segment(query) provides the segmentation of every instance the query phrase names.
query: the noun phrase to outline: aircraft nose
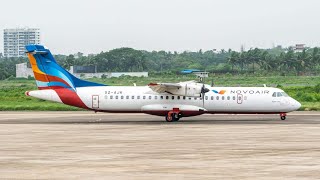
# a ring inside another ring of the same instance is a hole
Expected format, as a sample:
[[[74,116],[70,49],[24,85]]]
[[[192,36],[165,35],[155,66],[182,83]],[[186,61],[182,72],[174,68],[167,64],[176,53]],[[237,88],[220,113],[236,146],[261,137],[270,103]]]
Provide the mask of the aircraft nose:
[[[297,101],[297,109],[300,109],[302,105],[300,105],[302,104]]]
[[[297,110],[301,107],[301,103],[300,103],[297,101],[295,99],[293,105],[295,110]]]

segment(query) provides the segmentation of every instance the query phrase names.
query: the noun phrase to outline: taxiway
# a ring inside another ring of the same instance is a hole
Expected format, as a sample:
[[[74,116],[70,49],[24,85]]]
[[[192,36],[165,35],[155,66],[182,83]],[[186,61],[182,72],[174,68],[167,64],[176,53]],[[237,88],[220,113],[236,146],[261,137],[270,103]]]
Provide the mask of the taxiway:
[[[206,115],[182,119],[178,122],[170,123],[165,122],[164,118],[141,114],[110,114],[86,112],[0,112],[0,179],[14,178],[19,179],[58,179],[82,178],[127,179],[224,179],[319,179],[320,159],[320,112],[295,112],[287,115],[287,121],[281,121],[278,115]]]

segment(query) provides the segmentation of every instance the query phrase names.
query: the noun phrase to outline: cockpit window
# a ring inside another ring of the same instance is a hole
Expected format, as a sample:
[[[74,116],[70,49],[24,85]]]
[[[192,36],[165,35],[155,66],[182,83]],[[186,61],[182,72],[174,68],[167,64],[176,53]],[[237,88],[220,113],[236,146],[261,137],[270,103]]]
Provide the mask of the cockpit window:
[[[284,96],[285,97],[289,97],[289,95],[284,92],[274,92],[272,95],[272,97],[280,97]]]

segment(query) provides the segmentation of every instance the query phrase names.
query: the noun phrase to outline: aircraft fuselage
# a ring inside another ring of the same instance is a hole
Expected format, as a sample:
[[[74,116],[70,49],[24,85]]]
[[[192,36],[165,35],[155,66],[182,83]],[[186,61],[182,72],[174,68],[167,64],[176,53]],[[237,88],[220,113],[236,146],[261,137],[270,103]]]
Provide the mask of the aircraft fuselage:
[[[105,86],[101,87],[84,87],[76,88],[76,92],[60,92],[54,89],[31,91],[27,95],[38,98],[62,103],[88,109],[95,111],[108,112],[140,112],[155,115],[165,116],[169,113],[167,112],[177,108],[181,113],[183,117],[198,115],[206,113],[223,113],[246,114],[276,114],[294,111],[300,108],[301,104],[292,98],[286,95],[281,89],[265,87],[212,87],[205,95],[203,100],[202,97],[190,97],[173,95],[166,93],[159,94],[153,91],[147,86]]]

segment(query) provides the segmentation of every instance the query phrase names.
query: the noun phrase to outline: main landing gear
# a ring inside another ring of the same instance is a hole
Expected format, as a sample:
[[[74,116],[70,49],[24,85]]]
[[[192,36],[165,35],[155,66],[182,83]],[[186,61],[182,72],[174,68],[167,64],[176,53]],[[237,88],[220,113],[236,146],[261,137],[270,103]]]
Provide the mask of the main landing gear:
[[[179,120],[182,116],[182,115],[179,110],[178,108],[175,108],[171,111],[169,111],[165,118],[167,122],[170,122],[179,121]]]
[[[280,116],[281,120],[286,120],[286,118],[287,114],[285,113],[281,113]]]

